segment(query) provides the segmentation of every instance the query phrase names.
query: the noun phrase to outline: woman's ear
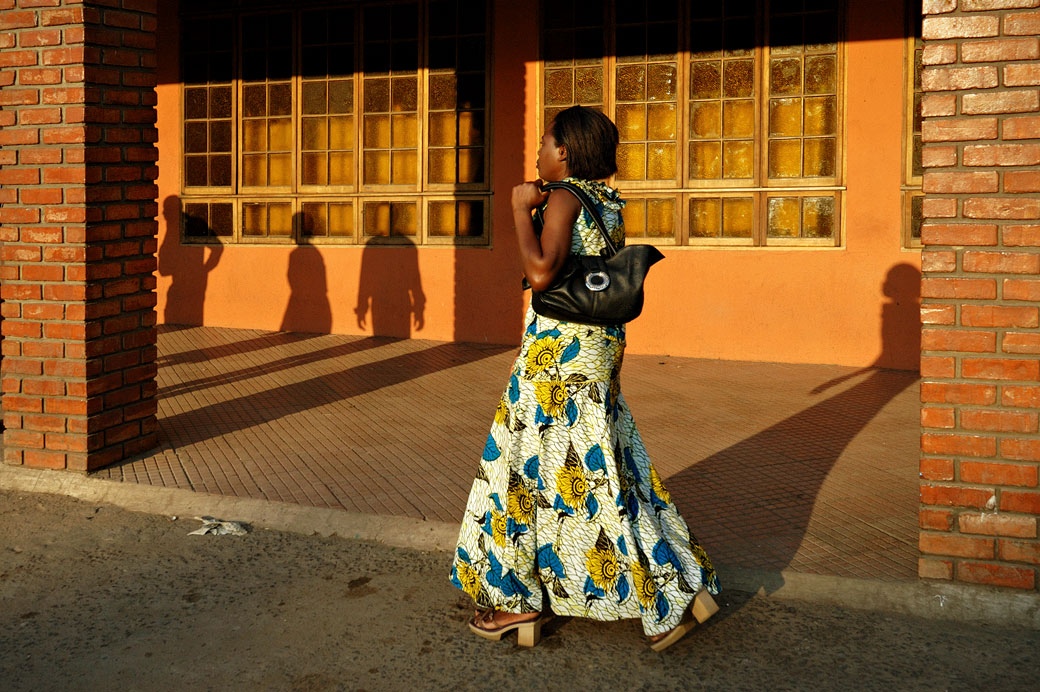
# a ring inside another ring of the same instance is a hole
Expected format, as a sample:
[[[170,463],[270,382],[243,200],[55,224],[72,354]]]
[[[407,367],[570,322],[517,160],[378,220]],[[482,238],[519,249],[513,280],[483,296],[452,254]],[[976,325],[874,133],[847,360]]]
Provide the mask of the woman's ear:
[[[567,161],[567,155],[566,146],[559,146],[558,148],[557,157],[559,161]]]

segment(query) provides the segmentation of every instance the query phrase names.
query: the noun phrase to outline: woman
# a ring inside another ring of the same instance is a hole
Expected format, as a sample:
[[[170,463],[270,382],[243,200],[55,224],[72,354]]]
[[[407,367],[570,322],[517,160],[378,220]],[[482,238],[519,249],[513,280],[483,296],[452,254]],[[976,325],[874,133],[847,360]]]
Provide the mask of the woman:
[[[553,320],[527,309],[523,341],[484,450],[462,524],[450,579],[483,609],[468,624],[477,635],[496,640],[516,628],[521,646],[536,645],[542,625],[553,613],[604,620],[639,617],[655,651],[664,649],[718,609],[709,594],[718,594],[718,583],[708,557],[691,535],[649,459],[621,392],[619,378],[625,341],[623,325],[603,327]],[[617,128],[603,113],[576,105],[558,114],[542,138],[536,167],[542,180],[564,180],[578,185],[594,202],[615,244],[624,244],[620,194],[601,181],[616,173]],[[526,182],[512,189],[513,214],[524,272],[534,291],[548,288],[570,254],[597,255],[606,243],[574,194],[560,188],[544,194],[536,182]],[[536,236],[531,211],[544,204],[542,233]]]

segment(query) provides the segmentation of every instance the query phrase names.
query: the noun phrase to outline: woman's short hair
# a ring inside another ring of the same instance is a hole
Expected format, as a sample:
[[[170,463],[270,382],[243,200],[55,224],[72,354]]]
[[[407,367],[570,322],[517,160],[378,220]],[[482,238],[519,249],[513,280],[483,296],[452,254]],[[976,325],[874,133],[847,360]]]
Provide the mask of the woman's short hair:
[[[604,114],[594,109],[581,106],[574,106],[557,113],[550,127],[550,131],[558,146],[566,147],[569,174],[580,179],[599,180],[608,178],[617,171],[616,154],[619,139],[618,130],[612,121]]]

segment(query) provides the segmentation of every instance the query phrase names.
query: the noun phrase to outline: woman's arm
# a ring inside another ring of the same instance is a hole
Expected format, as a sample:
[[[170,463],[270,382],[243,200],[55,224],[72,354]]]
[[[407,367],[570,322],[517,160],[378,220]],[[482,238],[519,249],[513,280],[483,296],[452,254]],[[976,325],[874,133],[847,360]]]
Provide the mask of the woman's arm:
[[[514,221],[524,273],[533,290],[542,291],[547,289],[564,264],[570,251],[573,225],[580,211],[580,203],[574,195],[564,190],[553,190],[548,195],[548,203],[543,215],[543,228],[540,238],[535,235],[530,212],[547,198],[536,182],[528,182],[514,187],[512,196]]]

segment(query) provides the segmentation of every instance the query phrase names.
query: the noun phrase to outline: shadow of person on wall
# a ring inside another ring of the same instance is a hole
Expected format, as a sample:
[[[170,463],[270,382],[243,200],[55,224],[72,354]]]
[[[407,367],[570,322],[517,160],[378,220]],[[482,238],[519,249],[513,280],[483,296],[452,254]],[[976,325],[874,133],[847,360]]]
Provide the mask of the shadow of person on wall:
[[[810,393],[818,396],[851,379],[864,378],[843,390],[735,444],[693,464],[666,480],[679,508],[717,563],[734,569],[731,587],[743,591],[772,593],[785,583],[780,571],[789,568],[805,538],[820,489],[848,445],[891,400],[919,380],[917,372],[884,369],[893,359],[892,352],[906,348],[906,340],[919,340],[919,269],[905,263],[891,268],[882,289],[889,301],[881,309],[881,353],[872,365],[818,385]],[[858,495],[869,495],[875,489],[867,482],[842,500],[843,521],[892,522],[891,504],[860,502]],[[869,540],[864,549],[883,551],[899,539],[888,535]],[[851,551],[855,529],[842,531],[842,547]]]
[[[290,252],[287,273],[287,277],[290,288],[290,295],[279,331],[322,333],[330,333],[332,329],[332,313],[328,295],[327,274],[324,260],[318,248],[306,245],[299,245]],[[302,214],[297,213],[294,220],[298,228],[303,222]]]
[[[358,292],[358,301],[355,309],[357,324],[361,329],[366,329],[370,318],[372,335],[408,338],[424,328],[426,296],[423,291],[418,264],[418,254],[414,243],[407,238],[395,236],[395,243],[391,245],[381,237],[369,239],[363,251]]]
[[[157,258],[158,274],[171,278],[163,314],[163,323],[167,325],[188,325],[197,326],[204,324],[204,306],[209,273],[218,265],[224,249],[223,244],[199,245],[183,244],[181,240],[181,204],[178,196],[170,195],[163,200],[163,214],[166,230]],[[216,237],[218,233],[204,216],[189,215],[185,217],[186,230],[191,236],[200,239]]]

